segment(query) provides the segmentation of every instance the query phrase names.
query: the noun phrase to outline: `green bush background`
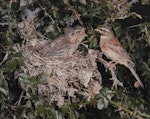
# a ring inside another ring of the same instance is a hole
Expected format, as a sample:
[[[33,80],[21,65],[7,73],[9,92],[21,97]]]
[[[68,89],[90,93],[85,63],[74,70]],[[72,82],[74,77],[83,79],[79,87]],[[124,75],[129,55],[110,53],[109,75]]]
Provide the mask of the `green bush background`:
[[[113,119],[128,118],[137,118],[141,119],[150,118],[150,67],[149,69],[150,63],[150,15],[147,14],[150,7],[148,3],[141,3],[141,1],[132,5],[133,6],[128,6],[126,2],[124,5],[129,8],[124,15],[124,17],[120,19],[115,17],[117,13],[116,9],[110,1],[104,0],[32,0],[24,6],[33,11],[34,10],[39,7],[40,11],[35,21],[37,30],[47,37],[53,39],[57,37],[63,32],[65,28],[70,27],[76,26],[81,24],[77,18],[76,14],[72,11],[68,5],[68,2],[72,6],[75,11],[79,14],[88,35],[84,42],[88,44],[89,48],[95,49],[99,49],[98,42],[99,44],[99,35],[92,30],[99,25],[104,24],[106,19],[114,17],[113,21],[112,18],[110,23],[114,30],[116,35],[120,41],[130,54],[132,58],[135,63],[135,68],[137,72],[140,76],[145,86],[144,90],[140,88],[137,89],[133,87],[134,82],[133,77],[128,69],[124,67],[119,65],[116,72],[118,77],[120,81],[124,82],[124,88],[120,87],[116,90],[111,89],[112,82],[108,80],[110,78],[109,73],[110,72],[106,72],[102,64],[98,63],[99,68],[103,78],[103,87],[99,94],[92,100],[88,102],[83,101],[79,104],[71,104],[65,105],[61,108],[58,109],[57,107],[47,105],[47,104],[39,106],[36,108],[32,105],[37,101],[37,97],[30,92],[30,90],[26,92],[21,89],[17,80],[14,73],[19,67],[24,66],[23,61],[19,58],[22,57],[21,52],[15,52],[11,47],[16,43],[20,43],[22,40],[19,35],[17,29],[17,24],[20,20],[20,13],[22,8],[20,6],[20,1],[13,0],[7,1],[0,1],[0,119],[18,119],[27,118],[32,119],[36,118],[38,119],[42,118],[47,119],[62,119],[66,118],[73,119],[102,119],[109,118]],[[24,75],[24,83],[28,83],[30,84],[35,83],[33,79],[29,81],[26,75]]]

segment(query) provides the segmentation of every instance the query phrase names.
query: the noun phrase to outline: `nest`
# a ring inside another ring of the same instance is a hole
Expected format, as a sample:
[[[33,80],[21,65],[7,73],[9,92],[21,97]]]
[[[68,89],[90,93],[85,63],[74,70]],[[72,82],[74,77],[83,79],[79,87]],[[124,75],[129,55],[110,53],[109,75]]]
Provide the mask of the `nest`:
[[[25,66],[21,68],[21,72],[22,72],[26,74],[30,77],[37,76],[41,74],[45,74],[46,78],[46,82],[44,83],[40,83],[40,80],[36,88],[32,89],[34,93],[38,96],[38,102],[36,102],[36,105],[38,105],[46,102],[51,105],[54,104],[59,107],[63,106],[66,103],[71,100],[71,102],[76,103],[81,102],[83,99],[88,101],[92,99],[95,95],[99,93],[99,91],[101,88],[101,75],[97,67],[96,59],[98,56],[98,52],[94,50],[89,50],[86,56],[81,56],[78,50],[71,56],[67,57],[43,57],[37,53],[35,49],[46,42],[47,40],[48,39],[38,33],[35,29],[32,21],[23,21],[18,24],[19,28],[20,37],[21,36],[24,40],[21,45],[17,46],[17,45],[13,47],[17,51],[21,51],[23,55],[22,59],[24,60]],[[21,83],[20,82],[21,87],[26,91],[26,85]]]

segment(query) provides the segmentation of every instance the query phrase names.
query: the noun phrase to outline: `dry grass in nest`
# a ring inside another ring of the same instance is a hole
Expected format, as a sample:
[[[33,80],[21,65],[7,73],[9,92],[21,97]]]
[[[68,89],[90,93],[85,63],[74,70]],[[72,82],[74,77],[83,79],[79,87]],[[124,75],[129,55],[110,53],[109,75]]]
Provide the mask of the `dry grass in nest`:
[[[44,103],[45,101],[50,104],[56,104],[59,108],[63,105],[68,102],[68,98],[72,100],[72,102],[77,103],[84,99],[88,101],[92,99],[95,95],[99,93],[99,91],[101,88],[101,75],[97,67],[96,59],[98,55],[97,51],[93,50],[89,50],[86,56],[81,56],[77,50],[74,55],[67,57],[42,57],[33,49],[37,46],[42,44],[46,41],[43,36],[36,32],[36,31],[31,21],[24,21],[18,24],[20,25],[24,25],[23,27],[19,27],[19,29],[21,36],[26,42],[23,42],[21,46],[19,48],[15,47],[16,51],[21,51],[23,55],[23,59],[25,64],[25,66],[21,68],[21,71],[26,74],[30,77],[39,75],[40,74],[46,74],[46,83],[39,83],[36,88],[33,89],[36,95],[38,95],[39,100],[40,101],[36,102],[36,105]],[[24,88],[26,87],[25,84],[21,84],[21,87]],[[27,38],[26,34],[28,34]],[[67,99],[64,97],[68,97]]]

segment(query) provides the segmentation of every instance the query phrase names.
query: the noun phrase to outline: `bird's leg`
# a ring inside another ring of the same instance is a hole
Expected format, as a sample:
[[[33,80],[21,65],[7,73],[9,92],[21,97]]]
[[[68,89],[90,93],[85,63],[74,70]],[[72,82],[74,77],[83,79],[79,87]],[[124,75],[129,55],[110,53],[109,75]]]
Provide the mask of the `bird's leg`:
[[[117,62],[113,61],[107,62],[109,61],[104,60],[102,57],[103,54],[101,54],[101,58],[99,58],[99,61],[103,64],[106,69],[106,72],[108,68],[109,69],[111,73],[112,77],[113,78],[109,79],[114,81],[113,84],[112,88],[116,87],[114,88],[117,89],[117,85],[123,86],[123,84],[118,80],[116,75],[114,69],[116,69],[116,66]]]
[[[117,89],[117,85],[122,86],[124,85],[118,80],[114,70],[113,67],[115,66],[111,66],[109,69],[111,72],[112,77],[113,78],[109,79],[114,81],[112,87],[112,88],[116,87],[114,88]]]
[[[105,69],[106,67],[106,72],[108,68],[109,70],[114,69],[115,71],[117,62],[111,61],[107,62],[106,60],[104,64],[103,62]]]
[[[107,69],[109,69],[109,62],[108,62],[105,60],[101,58],[101,59],[98,60],[104,65],[104,66],[107,73]]]
[[[107,73],[107,69],[109,68],[109,62],[103,59],[102,57],[104,53],[103,52],[99,52],[101,53],[98,53],[98,61],[100,61],[104,66],[106,70]]]
[[[108,68],[111,69],[115,69],[116,71],[116,66],[118,63],[114,61],[110,61],[109,63],[108,61]]]

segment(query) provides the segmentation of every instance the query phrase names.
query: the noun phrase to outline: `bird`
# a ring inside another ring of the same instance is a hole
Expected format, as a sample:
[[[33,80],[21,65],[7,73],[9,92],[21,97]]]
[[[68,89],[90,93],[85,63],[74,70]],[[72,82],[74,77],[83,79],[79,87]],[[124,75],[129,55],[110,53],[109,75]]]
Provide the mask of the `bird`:
[[[37,49],[39,54],[44,57],[65,57],[72,56],[75,51],[77,50],[78,46],[85,37],[87,36],[85,32],[85,28],[80,26],[78,26],[74,28],[68,28],[67,32],[64,34],[55,39],[51,42],[47,42],[41,46],[41,47]]]
[[[138,75],[135,71],[134,68],[134,64],[131,59],[131,58],[127,52],[123,47],[121,43],[119,41],[115,36],[113,31],[111,27],[107,25],[102,25],[98,27],[94,30],[100,33],[100,45],[99,43],[102,52],[105,56],[117,64],[119,64],[123,65],[129,69],[135,78],[139,83],[142,88],[144,88],[144,86]],[[116,85],[118,84],[113,84]]]

